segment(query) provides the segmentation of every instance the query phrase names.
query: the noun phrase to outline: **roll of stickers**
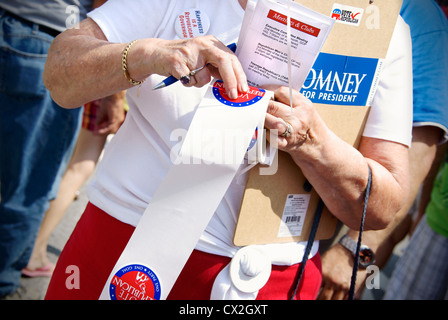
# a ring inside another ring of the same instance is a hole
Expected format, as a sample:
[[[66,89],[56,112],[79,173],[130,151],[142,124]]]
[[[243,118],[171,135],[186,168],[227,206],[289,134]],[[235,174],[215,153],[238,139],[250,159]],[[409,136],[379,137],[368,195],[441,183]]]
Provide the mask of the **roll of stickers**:
[[[259,131],[264,120],[268,104],[273,92],[251,87],[248,93],[242,94],[235,100],[231,100],[226,96],[222,81],[215,81],[210,86],[196,112],[181,148],[179,155],[165,179],[158,188],[104,286],[100,299],[113,300],[161,300],[166,298],[199,239],[241,165],[254,137],[254,132]],[[255,144],[262,143],[258,138]]]

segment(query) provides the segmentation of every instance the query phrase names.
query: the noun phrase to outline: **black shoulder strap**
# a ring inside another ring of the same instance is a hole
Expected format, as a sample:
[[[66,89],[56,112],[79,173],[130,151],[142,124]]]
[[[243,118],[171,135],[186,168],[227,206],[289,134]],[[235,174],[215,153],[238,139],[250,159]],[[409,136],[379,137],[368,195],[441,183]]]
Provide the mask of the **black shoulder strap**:
[[[296,277],[295,284],[293,287],[294,289],[291,295],[290,294],[290,299],[293,300],[295,296],[300,285],[301,279],[313,244],[318,227],[321,216],[324,206],[324,202],[320,199],[316,210],[314,218],[313,223],[307,243],[302,261]],[[372,171],[369,165],[369,175],[366,189],[365,193],[365,197],[358,240],[355,257],[354,260],[355,261],[352,274],[351,280],[351,284],[349,292],[348,300],[353,300],[356,282],[356,278],[357,272],[359,268],[359,258],[360,250],[362,239],[362,233],[364,228],[364,224],[368,201],[370,194],[371,187],[372,181]],[[308,181],[304,183],[309,187],[309,183]]]

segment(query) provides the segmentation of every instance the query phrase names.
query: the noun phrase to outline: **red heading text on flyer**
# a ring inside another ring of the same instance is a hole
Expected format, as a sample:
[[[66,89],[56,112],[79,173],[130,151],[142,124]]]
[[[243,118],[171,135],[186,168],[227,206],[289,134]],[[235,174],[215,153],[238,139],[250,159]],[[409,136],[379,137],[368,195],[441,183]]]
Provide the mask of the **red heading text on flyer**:
[[[320,29],[291,18],[291,27],[295,29],[315,37],[319,37],[318,36],[320,32]],[[270,10],[267,17],[282,24],[287,25],[287,16],[279,13],[273,10]]]

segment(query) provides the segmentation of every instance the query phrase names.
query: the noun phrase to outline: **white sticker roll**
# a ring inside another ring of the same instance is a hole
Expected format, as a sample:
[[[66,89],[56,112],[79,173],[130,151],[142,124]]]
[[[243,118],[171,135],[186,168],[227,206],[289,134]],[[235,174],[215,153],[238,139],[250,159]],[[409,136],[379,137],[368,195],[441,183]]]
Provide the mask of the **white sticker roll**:
[[[179,158],[169,171],[165,179],[158,188],[108,279],[99,299],[166,299],[171,289],[205,228],[228,188],[243,160],[256,127],[263,123],[269,101],[273,93],[252,87],[247,94],[241,94],[237,100],[230,100],[225,93],[222,82],[216,80],[210,87],[196,112],[181,148]]]

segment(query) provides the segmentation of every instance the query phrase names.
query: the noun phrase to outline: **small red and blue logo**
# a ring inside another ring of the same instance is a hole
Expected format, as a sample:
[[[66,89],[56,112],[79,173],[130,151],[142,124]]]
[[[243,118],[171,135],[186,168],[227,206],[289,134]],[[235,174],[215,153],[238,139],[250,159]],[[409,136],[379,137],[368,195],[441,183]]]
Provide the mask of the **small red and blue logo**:
[[[110,284],[109,291],[111,300],[160,300],[161,292],[161,284],[156,274],[150,268],[137,264],[129,265],[122,268],[114,275]]]
[[[213,85],[213,93],[216,99],[222,103],[228,106],[233,107],[244,107],[249,106],[254,104],[263,98],[266,92],[265,90],[253,87],[249,87],[248,92],[244,93],[240,93],[237,99],[233,100],[228,97],[225,90],[222,80],[217,80]]]
[[[335,19],[336,22],[355,26],[359,26],[361,22],[364,10],[363,8],[359,8],[342,4],[334,3],[331,13],[331,18]]]
[[[337,20],[340,20],[341,18],[342,11],[339,9],[334,9],[332,13],[331,19],[332,18],[333,18]]]

